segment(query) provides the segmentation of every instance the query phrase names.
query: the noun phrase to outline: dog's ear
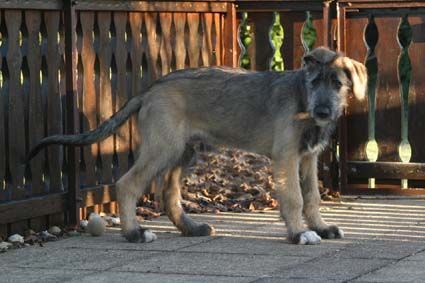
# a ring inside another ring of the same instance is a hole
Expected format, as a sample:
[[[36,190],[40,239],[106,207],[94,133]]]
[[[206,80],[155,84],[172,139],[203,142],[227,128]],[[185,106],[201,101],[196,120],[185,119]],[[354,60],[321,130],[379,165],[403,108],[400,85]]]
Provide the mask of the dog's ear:
[[[347,57],[341,57],[335,62],[341,67],[342,67],[349,80],[352,82],[352,91],[357,99],[362,100],[365,98],[367,90],[367,70],[365,66],[361,63],[355,60],[351,59]]]
[[[338,57],[337,53],[325,47],[318,47],[306,54],[303,58],[303,67],[308,68],[314,67],[318,65],[326,65],[332,62]]]

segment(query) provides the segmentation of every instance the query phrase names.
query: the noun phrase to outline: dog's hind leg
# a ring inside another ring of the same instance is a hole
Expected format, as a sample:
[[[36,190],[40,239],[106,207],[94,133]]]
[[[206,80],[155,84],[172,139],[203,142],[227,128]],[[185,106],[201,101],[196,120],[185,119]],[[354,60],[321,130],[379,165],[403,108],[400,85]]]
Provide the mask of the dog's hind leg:
[[[183,210],[181,203],[181,197],[180,186],[182,167],[189,162],[191,157],[189,151],[193,151],[193,149],[187,147],[181,164],[169,170],[165,175],[166,180],[164,184],[163,194],[163,198],[165,210],[169,218],[182,233],[185,236],[207,236],[212,235],[216,232],[213,227],[207,224],[197,222],[188,217]]]
[[[144,242],[151,241],[154,236],[150,233],[140,227],[136,220],[135,213],[137,198],[146,192],[147,188],[154,177],[177,164],[184,151],[185,145],[184,134],[182,129],[174,125],[166,120],[166,115],[161,116],[150,120],[146,119],[143,129],[144,139],[139,152],[139,156],[133,166],[117,183],[116,190],[120,213],[123,236],[130,242]]]
[[[116,184],[116,191],[118,204],[119,206],[121,223],[123,236],[130,242],[151,242],[157,237],[149,230],[144,229],[140,227],[135,217],[136,216],[135,211],[137,199],[144,192],[139,188],[146,186],[151,175],[147,170],[144,170],[136,164],[122,177],[119,180]]]
[[[344,236],[343,231],[334,225],[329,225],[324,222],[321,216],[319,208],[321,199],[318,186],[317,167],[317,155],[315,154],[304,156],[301,162],[300,170],[301,178],[300,182],[302,190],[303,200],[304,204],[303,211],[306,223],[310,229],[317,232],[321,237],[326,239],[341,238]]]

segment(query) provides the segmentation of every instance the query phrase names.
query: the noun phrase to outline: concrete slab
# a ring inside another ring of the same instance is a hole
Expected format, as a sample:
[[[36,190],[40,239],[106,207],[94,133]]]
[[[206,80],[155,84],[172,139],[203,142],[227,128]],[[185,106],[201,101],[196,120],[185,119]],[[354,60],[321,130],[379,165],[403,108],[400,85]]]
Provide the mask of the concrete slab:
[[[88,275],[93,273],[94,271],[81,270],[75,271],[76,270],[53,269],[49,269],[45,268],[41,269],[37,268],[22,268],[6,267],[0,266],[0,281],[3,283],[18,283],[22,282],[29,283],[53,283],[62,282],[73,279],[79,281],[83,276]]]
[[[361,242],[347,245],[342,249],[335,251],[334,256],[344,258],[369,259],[382,259],[395,260],[404,258],[408,256],[416,253],[423,250],[425,248],[416,243],[393,241],[382,241],[376,240],[370,241],[366,240]]]
[[[346,281],[384,266],[391,262],[388,260],[352,259],[345,259],[333,256],[331,253],[329,255],[316,258],[304,263],[284,268],[272,274],[272,277],[279,277],[283,279],[304,279],[309,281],[314,280],[325,281],[329,280]]]
[[[125,271],[149,273],[176,274],[205,275],[212,276],[212,275],[244,277],[262,276],[271,274],[277,269],[301,263],[309,259],[303,257],[285,256],[263,255],[239,254],[216,254],[204,253],[182,252],[165,252],[158,256],[147,258],[147,259],[140,257],[140,260],[111,269],[111,271]]]
[[[128,283],[138,283],[142,282],[159,283],[196,283],[200,282],[213,283],[228,283],[249,282],[255,280],[255,277],[220,276],[192,275],[176,274],[144,273],[108,271],[108,272],[97,273],[66,282],[73,283],[96,283],[100,282],[109,283],[123,282]]]
[[[5,253],[0,257],[0,266],[5,267],[23,267],[55,269],[60,268],[79,270],[105,270],[109,268],[117,266],[118,263],[128,262],[140,257],[140,253],[143,252],[144,257],[154,256],[156,252],[121,250],[112,250],[107,248],[103,249],[73,248],[62,248],[58,246],[46,245],[46,247],[30,247],[23,249],[12,250]]]
[[[109,229],[103,236],[97,237],[93,237],[87,234],[85,234],[80,237],[69,238],[59,242],[51,243],[55,246],[61,246],[65,248],[78,248],[103,249],[117,250],[150,251],[170,251],[189,246],[192,246],[201,243],[210,241],[215,237],[183,237],[178,233],[164,233],[156,230],[158,238],[157,241],[149,243],[142,243],[138,244],[130,243],[122,237],[117,227],[113,229]]]
[[[239,237],[221,237],[221,238],[199,245],[191,246],[180,250],[190,252],[219,253],[250,254],[257,255],[274,255],[287,256],[316,257],[334,251],[344,249],[348,242],[341,240],[330,240],[324,241],[319,245],[298,246],[291,244],[285,239],[278,240],[264,239],[259,238],[255,239]]]
[[[269,276],[265,276],[259,278],[254,281],[250,282],[251,283],[281,283],[283,282],[300,283],[323,282],[325,281],[321,278],[313,279],[297,278],[293,278],[289,279],[285,278]],[[331,282],[329,283],[336,282],[341,282],[337,280],[326,279],[325,283],[326,282]]]
[[[404,260],[387,266],[383,268],[360,277],[353,282],[419,282],[424,282],[425,276],[425,266],[423,261],[410,261]]]
[[[415,261],[420,261],[425,262],[425,242],[424,244],[421,248],[421,251],[417,252],[417,253],[405,258],[405,260],[410,261],[410,260]]]

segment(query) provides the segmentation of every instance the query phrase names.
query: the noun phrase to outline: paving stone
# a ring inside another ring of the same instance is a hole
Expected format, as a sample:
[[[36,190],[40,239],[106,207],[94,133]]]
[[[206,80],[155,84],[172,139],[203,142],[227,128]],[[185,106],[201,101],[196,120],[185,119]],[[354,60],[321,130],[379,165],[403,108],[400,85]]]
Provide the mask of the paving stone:
[[[421,252],[418,252],[418,253],[406,258],[405,260],[420,261],[425,262],[425,243],[422,247],[422,248]]]
[[[279,277],[266,276],[258,278],[254,281],[250,282],[251,283],[277,283],[288,282],[303,283],[320,282],[324,282],[323,279],[318,278],[316,279],[296,278],[286,279]],[[340,281],[327,279],[326,282],[338,282]]]
[[[212,275],[231,276],[260,276],[272,274],[277,269],[302,263],[307,258],[290,256],[286,256],[234,254],[213,254],[182,252],[165,252],[158,256],[138,260],[112,269],[118,271],[146,272],[170,274]]]
[[[373,259],[401,259],[405,257],[413,254],[423,249],[421,246],[416,243],[401,242],[395,241],[363,241],[359,243],[348,245],[345,248],[338,251],[333,255],[344,258]]]
[[[204,282],[216,283],[224,282],[222,283],[230,282],[234,283],[243,282],[249,282],[256,279],[253,277],[239,277],[235,276],[231,277],[223,276],[206,276],[192,275],[172,274],[150,273],[124,272],[119,272],[116,271],[112,272],[106,272],[98,273],[86,276],[76,280],[66,281],[72,283],[96,283],[100,282],[111,283],[121,282],[130,283],[138,283],[142,282],[157,283],[192,283]]]
[[[284,268],[272,274],[273,277],[281,277],[287,279],[321,280],[325,281],[329,280],[346,281],[371,271],[377,268],[384,266],[391,262],[388,260],[352,259],[344,259],[332,256],[328,256],[311,260],[308,262]]]
[[[60,245],[66,248],[86,248],[97,249],[124,250],[154,251],[169,251],[213,240],[215,237],[184,237],[179,233],[156,233],[158,237],[156,241],[149,243],[131,243],[121,236],[119,231],[108,229],[104,235],[100,237],[93,237],[87,234],[85,234],[80,237],[69,238],[63,241],[52,243],[54,245]]]
[[[78,270],[104,270],[125,262],[140,258],[140,253],[143,252],[144,257],[148,257],[157,254],[154,252],[121,250],[111,250],[107,248],[101,249],[74,248],[48,247],[35,247],[37,246],[23,249],[13,250],[3,254],[4,256],[0,257],[0,266],[20,267],[43,268],[73,269]]]
[[[82,276],[91,274],[94,271],[87,271],[81,270],[77,271],[73,270],[53,269],[49,269],[43,268],[44,269],[27,268],[1,267],[0,268],[0,282],[5,283],[17,283],[21,282],[30,283],[37,283],[41,282],[46,283],[50,283],[63,282],[67,280],[76,279],[77,282]]]
[[[424,282],[425,276],[425,266],[423,261],[412,261],[405,260],[392,264],[373,272],[363,276],[359,277],[355,282],[419,282]]]
[[[304,246],[300,245],[295,245],[288,243],[286,239],[275,240],[267,239],[250,239],[234,237],[221,237],[219,239],[198,245],[185,248],[180,250],[198,252],[219,253],[251,254],[273,255],[288,256],[295,256],[316,257],[320,255],[339,250],[344,248],[347,244],[346,242],[336,240],[334,241],[324,241],[319,245],[308,245]]]

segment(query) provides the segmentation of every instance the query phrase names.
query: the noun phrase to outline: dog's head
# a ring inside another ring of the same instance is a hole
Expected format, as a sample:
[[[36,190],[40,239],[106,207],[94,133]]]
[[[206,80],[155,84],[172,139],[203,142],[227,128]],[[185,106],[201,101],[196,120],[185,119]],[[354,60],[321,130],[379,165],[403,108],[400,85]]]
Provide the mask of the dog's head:
[[[315,49],[303,57],[303,68],[306,72],[306,79],[308,112],[318,125],[322,126],[326,125],[330,122],[336,120],[340,117],[347,102],[347,96],[352,94],[359,99],[364,99],[367,87],[367,71],[363,64],[326,48],[321,47]]]

